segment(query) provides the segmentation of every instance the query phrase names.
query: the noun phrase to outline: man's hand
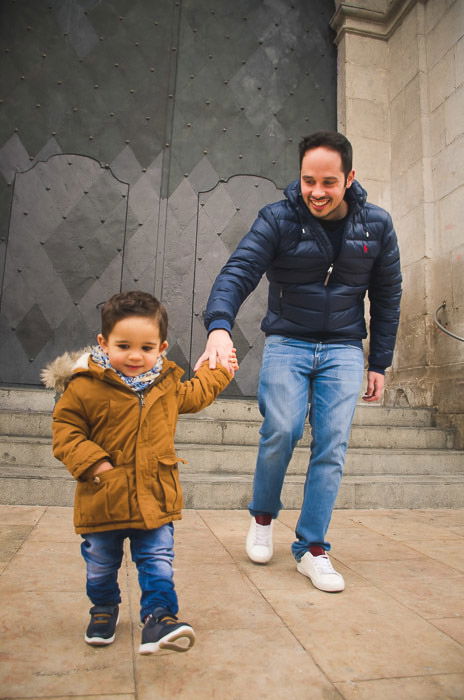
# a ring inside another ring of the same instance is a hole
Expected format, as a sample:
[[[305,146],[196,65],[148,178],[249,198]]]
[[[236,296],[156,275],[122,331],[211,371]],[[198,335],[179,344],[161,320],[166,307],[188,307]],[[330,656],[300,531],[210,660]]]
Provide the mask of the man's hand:
[[[365,394],[362,396],[362,400],[366,402],[374,402],[380,400],[383,391],[384,385],[384,375],[373,371],[368,371],[367,376],[367,386]]]
[[[224,329],[217,329],[212,331],[209,335],[205,350],[195,364],[194,372],[200,367],[202,363],[209,359],[209,369],[215,369],[218,360],[223,367],[228,368],[233,376],[234,370],[230,363],[231,354],[233,347],[233,343],[229,333]]]

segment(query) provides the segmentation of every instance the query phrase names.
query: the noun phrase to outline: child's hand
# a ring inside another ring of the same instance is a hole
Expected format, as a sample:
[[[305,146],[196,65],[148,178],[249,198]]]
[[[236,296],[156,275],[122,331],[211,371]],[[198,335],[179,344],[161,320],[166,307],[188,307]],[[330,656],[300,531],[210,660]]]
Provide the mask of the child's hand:
[[[87,478],[90,479],[101,473],[108,471],[114,468],[110,462],[106,461],[103,461],[95,465],[87,470],[86,475]]]
[[[229,370],[233,376],[235,373],[239,368],[239,366],[236,355],[236,349],[232,348],[231,352],[230,352],[228,364],[229,364]]]

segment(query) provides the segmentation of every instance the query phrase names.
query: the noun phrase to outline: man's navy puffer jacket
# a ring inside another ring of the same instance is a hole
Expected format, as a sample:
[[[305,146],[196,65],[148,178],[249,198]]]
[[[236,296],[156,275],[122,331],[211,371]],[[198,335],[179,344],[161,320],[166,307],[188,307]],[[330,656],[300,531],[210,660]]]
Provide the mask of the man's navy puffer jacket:
[[[347,190],[345,197],[349,205],[345,234],[339,256],[334,261],[332,245],[321,225],[310,213],[301,196],[300,185],[298,180],[289,185],[285,191],[287,199],[268,205],[261,209],[250,231],[242,240],[217,277],[211,291],[204,317],[207,331],[219,328],[231,329],[240,306],[266,272],[269,283],[268,310],[260,326],[266,335],[278,334],[301,339],[320,340],[325,342],[359,340],[367,336],[364,314],[364,298],[367,290],[370,302],[370,342],[369,365],[371,369],[383,370],[391,364],[398,323],[401,292],[401,273],[397,240],[390,215],[382,208],[366,202],[366,192],[356,180]]]

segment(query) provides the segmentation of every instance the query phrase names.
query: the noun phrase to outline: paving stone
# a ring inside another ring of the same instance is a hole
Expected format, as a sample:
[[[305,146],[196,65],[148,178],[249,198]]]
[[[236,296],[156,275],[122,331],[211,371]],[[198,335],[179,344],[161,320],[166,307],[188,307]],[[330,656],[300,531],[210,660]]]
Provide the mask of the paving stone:
[[[434,676],[419,678],[405,678],[384,680],[384,679],[361,682],[338,683],[336,686],[346,700],[398,700],[437,700],[461,700],[463,696],[464,684],[464,674],[452,674],[441,676]]]
[[[336,510],[330,532],[333,565],[346,577],[346,591],[331,595],[314,588],[309,580],[297,572],[290,548],[298,511],[283,511],[276,524],[275,556],[267,566],[250,563],[243,548],[250,516],[247,511],[185,510],[183,520],[176,522],[175,580],[181,606],[181,617],[194,625],[198,641],[187,655],[166,651],[144,658],[136,653],[140,640],[138,579],[127,543],[119,578],[123,599],[115,644],[102,649],[91,648],[82,640],[90,606],[85,594],[84,568],[79,549],[80,538],[72,532],[72,508],[50,506],[43,508],[0,506],[0,533],[20,547],[0,568],[0,684],[4,697],[33,700],[88,700],[196,700],[200,697],[241,700],[266,693],[276,699],[321,700],[344,697],[348,700],[423,700],[462,699],[464,692],[464,610],[464,578],[461,567],[463,510]]]

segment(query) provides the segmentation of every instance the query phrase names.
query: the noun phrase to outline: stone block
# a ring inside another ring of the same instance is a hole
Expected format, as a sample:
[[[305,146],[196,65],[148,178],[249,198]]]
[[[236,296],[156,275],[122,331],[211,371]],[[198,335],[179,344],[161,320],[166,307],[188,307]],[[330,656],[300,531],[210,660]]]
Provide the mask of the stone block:
[[[434,110],[440,105],[454,92],[455,84],[454,51],[449,51],[430,71],[428,76],[429,92],[429,104],[430,112]]]
[[[464,185],[462,185],[439,201],[437,206],[439,226],[437,233],[437,252],[442,254],[456,250],[460,246],[462,246],[463,236],[462,223],[464,220]]]
[[[424,207],[420,205],[408,212],[402,217],[397,218],[394,222],[398,237],[400,247],[401,259],[404,268],[423,259],[425,255],[424,214]]]
[[[368,201],[373,203],[389,211],[391,207],[390,186],[389,180],[387,179],[389,174],[385,173],[385,180],[374,180],[367,177],[362,179],[362,184],[368,194]]]
[[[425,31],[428,35],[436,26],[445,14],[450,6],[455,0],[434,0],[431,2],[426,2],[424,6],[425,10]]]
[[[442,356],[439,360],[440,364],[436,367],[431,368],[429,375],[433,385],[433,402],[437,407],[440,413],[456,414],[456,416],[461,415],[461,420],[464,419],[464,408],[463,404],[464,386],[464,380],[462,370],[463,357],[461,361],[451,365],[446,363],[446,357]],[[443,421],[439,422],[436,423],[440,427],[450,428],[450,424],[446,425]],[[464,439],[464,429],[461,434]],[[459,341],[454,341],[459,346]],[[459,419],[459,424],[464,427]]]
[[[385,103],[362,99],[349,99],[347,101],[347,125],[351,133],[356,134],[363,137],[375,139],[379,138],[384,139],[389,130],[388,107]]]
[[[461,369],[461,373],[464,365],[464,359],[463,354],[460,348],[461,343],[443,332],[435,326],[431,330],[433,337],[431,360],[437,367],[437,380],[442,378],[443,365],[450,364],[457,364]],[[446,313],[440,316],[446,320],[446,327],[455,333],[464,337],[464,324],[459,323],[460,319],[458,314],[455,309],[451,309],[449,314],[447,309]],[[462,407],[462,398],[464,391],[464,382],[460,380],[459,385],[460,389],[458,394],[459,398],[457,399]],[[455,386],[448,387],[448,405],[451,400],[451,396],[456,390]]]
[[[370,12],[375,12],[379,13],[380,17],[386,14],[388,7],[392,0],[349,0],[344,2],[343,3],[348,7],[354,7],[357,9],[366,10]],[[341,5],[340,0],[336,0],[336,5]]]
[[[433,156],[438,154],[446,145],[446,135],[445,112],[445,103],[442,104],[430,113],[429,132],[430,137],[429,141],[431,154]]]
[[[391,102],[399,92],[406,87],[409,83],[417,74],[419,70],[419,52],[417,18],[417,6],[405,17],[403,22],[389,40],[390,65],[389,80],[389,91]]]
[[[401,317],[405,320],[416,317],[418,313],[425,308],[426,298],[426,283],[427,269],[425,260],[423,259],[407,265],[403,263],[402,267],[403,281],[403,295],[401,303]],[[402,246],[399,250],[403,250],[405,246]]]
[[[453,301],[456,308],[460,308],[462,313],[462,307],[464,299],[464,242],[461,246],[453,250],[450,257],[451,267],[451,273],[453,289]],[[462,325],[464,317],[461,312],[461,332],[457,332],[464,337]],[[464,346],[460,345],[461,350],[463,351],[462,356],[464,361]]]
[[[406,125],[392,140],[391,145],[391,160],[392,172],[396,175],[403,174],[422,158],[423,151],[422,127],[420,117]]]
[[[428,377],[428,370],[424,367],[414,367],[407,364],[403,366],[398,365],[390,375],[384,402],[385,406],[399,406],[420,407],[433,405],[433,387],[431,382]]]
[[[357,65],[384,69],[388,69],[388,45],[385,41],[355,34],[347,34],[345,58],[349,62]]]
[[[456,430],[455,437],[455,449],[464,449],[464,412],[456,413],[446,413],[446,405],[445,407],[445,412],[437,416],[437,424],[441,426],[451,426]],[[464,386],[461,384],[460,388],[461,392],[464,391]]]
[[[442,301],[446,301],[446,308],[439,311],[439,321],[445,328],[464,338],[464,324],[462,312],[462,300],[464,296],[464,245],[455,251],[434,260],[432,274],[432,289],[433,301],[432,308],[433,314]],[[464,363],[464,348],[462,343],[446,334],[433,323],[431,327],[432,343],[432,361],[437,374],[436,381],[442,381],[444,372],[448,374],[454,367],[459,375],[462,383],[462,368]],[[451,394],[456,391],[457,376],[455,381],[449,383],[448,390],[448,400],[451,407]],[[461,385],[459,405],[463,409],[462,392],[462,384]]]
[[[435,256],[432,262],[430,272],[430,287],[431,291],[430,310],[433,315],[442,301],[450,302],[452,298],[452,284],[450,260],[448,255]]]
[[[409,318],[404,314],[402,314],[395,349],[395,370],[401,370],[408,369],[412,371],[428,364],[429,352],[429,348],[426,341],[426,334],[424,317],[418,314],[414,317]]]
[[[361,182],[366,177],[375,180],[384,180],[388,179],[390,172],[390,147],[387,141],[376,140],[359,137],[354,137],[352,141],[354,152],[354,165],[360,175]]]
[[[441,199],[452,192],[459,187],[464,184],[464,170],[463,166],[464,160],[464,136],[455,140],[451,146],[449,146],[432,158],[432,174],[434,185],[436,198]]]
[[[392,138],[395,138],[406,127],[418,119],[421,111],[420,94],[420,78],[417,74],[396,96],[391,103],[391,108],[390,117]]]
[[[464,83],[464,37],[462,37],[457,43],[454,48],[455,62],[455,82],[456,88]]]
[[[428,364],[428,348],[426,327],[424,316],[420,314],[409,318],[406,314],[402,314],[398,334],[398,338],[396,348],[396,365],[398,369],[423,367]]]
[[[371,66],[360,66],[359,65],[346,63],[346,90],[348,95],[353,99],[358,99],[371,100],[382,103],[386,101],[387,85],[387,81],[388,75],[387,71]]]
[[[423,165],[422,161],[417,161],[408,171],[401,175],[397,176],[396,173],[392,173],[392,214],[395,218],[404,216],[410,211],[416,208],[418,204],[423,203],[424,199],[423,172]]]
[[[427,65],[431,68],[461,39],[464,34],[464,5],[460,0],[456,0],[442,15],[440,20],[427,35],[426,39],[427,61]],[[434,4],[429,2],[428,5]]]
[[[442,365],[432,369],[429,373],[429,379],[432,390],[432,401],[437,410],[435,420],[437,427],[441,427],[452,431],[453,437],[453,450],[464,450],[464,414],[462,397],[464,393],[464,381],[462,373],[462,361],[452,366]],[[463,457],[462,452],[454,452],[458,460],[459,468],[462,474]]]
[[[433,325],[433,339],[431,361],[434,365],[435,376],[434,389],[434,400],[436,404],[440,397],[442,407],[446,410],[452,410],[463,409],[464,386],[462,369],[464,365],[464,352],[461,347],[462,343],[444,333]],[[450,330],[464,337],[464,325],[456,308],[446,306],[446,310],[440,314],[441,323]],[[451,381],[449,377],[450,371],[454,366],[460,374]],[[438,382],[443,382],[438,392]]]
[[[461,85],[461,87],[457,88],[449,97],[446,101],[444,107],[445,115],[446,137],[446,143],[449,144],[456,138],[464,133],[464,86]]]

